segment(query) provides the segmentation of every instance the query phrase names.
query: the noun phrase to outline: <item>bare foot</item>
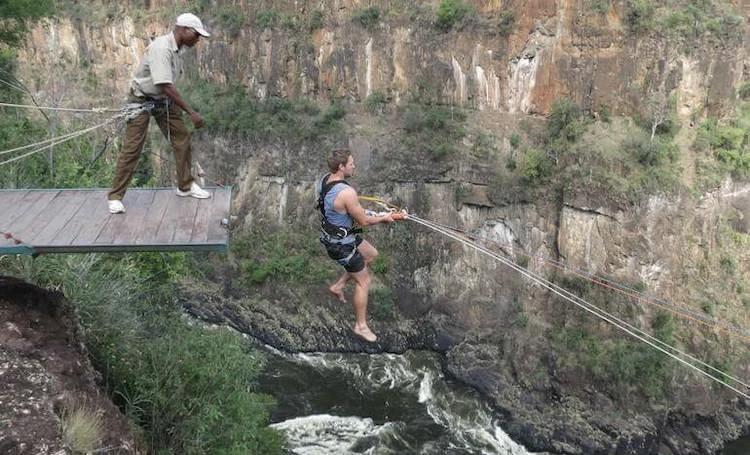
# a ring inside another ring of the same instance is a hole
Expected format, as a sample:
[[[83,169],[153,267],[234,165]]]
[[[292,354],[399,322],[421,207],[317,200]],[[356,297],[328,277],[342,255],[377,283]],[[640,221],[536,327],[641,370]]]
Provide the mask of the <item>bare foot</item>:
[[[330,286],[328,291],[342,303],[347,303],[345,297],[344,293],[342,288],[335,288],[334,286]]]
[[[366,341],[371,343],[377,341],[377,336],[366,326],[363,328],[359,328],[355,325],[352,330],[353,330],[354,334]]]

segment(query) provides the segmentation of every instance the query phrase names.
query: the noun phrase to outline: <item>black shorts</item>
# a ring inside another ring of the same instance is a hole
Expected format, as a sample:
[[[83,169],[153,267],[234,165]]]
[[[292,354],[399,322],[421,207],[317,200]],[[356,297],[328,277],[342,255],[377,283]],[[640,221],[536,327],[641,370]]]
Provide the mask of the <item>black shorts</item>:
[[[365,267],[365,262],[363,257],[357,249],[357,247],[364,241],[361,237],[357,235],[354,242],[343,244],[327,242],[321,239],[321,243],[325,246],[328,256],[343,266],[346,271],[352,273],[356,273],[363,270]]]

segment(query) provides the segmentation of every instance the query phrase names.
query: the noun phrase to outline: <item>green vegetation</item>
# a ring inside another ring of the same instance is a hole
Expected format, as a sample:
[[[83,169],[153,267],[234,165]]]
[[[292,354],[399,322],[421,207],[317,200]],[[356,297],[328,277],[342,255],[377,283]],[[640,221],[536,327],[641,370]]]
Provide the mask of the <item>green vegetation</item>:
[[[726,3],[714,0],[686,1],[672,1],[661,7],[657,7],[653,0],[629,0],[626,23],[631,31],[635,33],[653,33],[666,34],[674,38],[681,38],[687,42],[708,39],[722,41],[742,40],[743,31],[743,19]]]
[[[323,11],[319,10],[315,10],[309,17],[309,21],[308,26],[309,30],[312,31],[322,28],[324,24],[325,15]]]
[[[111,394],[132,421],[141,427],[150,452],[167,454],[240,453],[268,454],[281,453],[282,437],[267,427],[270,409],[273,404],[268,397],[252,392],[255,381],[264,364],[264,359],[259,353],[250,351],[242,337],[228,330],[210,330],[189,323],[183,318],[181,309],[173,303],[177,277],[189,276],[194,266],[184,254],[153,254],[132,255],[61,255],[26,258],[0,257],[3,270],[43,287],[58,289],[77,307],[86,343],[94,365],[103,375]]]
[[[373,287],[370,292],[370,295],[368,301],[368,313],[374,318],[380,320],[389,320],[394,318],[396,314],[396,300],[390,287]]]
[[[372,272],[376,274],[383,275],[387,274],[391,268],[391,258],[381,252],[370,265],[369,267]]]
[[[741,112],[738,120],[727,124],[720,123],[716,118],[709,118],[701,124],[693,147],[699,151],[711,153],[720,164],[719,174],[731,173],[739,177],[746,177],[750,172],[750,154],[748,149],[749,145],[750,125],[742,124],[746,120],[742,114],[749,116],[747,112]]]
[[[513,30],[515,27],[515,22],[516,20],[514,12],[510,10],[505,10],[500,13],[500,17],[498,23],[498,28],[500,35],[506,37],[512,34]]]
[[[261,28],[273,28],[278,23],[280,16],[278,12],[272,9],[267,10],[259,11],[256,16],[256,25]]]
[[[311,242],[304,229],[272,230],[259,229],[250,234],[233,235],[231,249],[239,265],[243,286],[250,287],[263,283],[268,280],[285,283],[306,284],[324,282],[330,275],[333,262],[328,259],[322,246],[317,242]]]
[[[747,80],[742,83],[738,89],[738,95],[741,100],[746,101],[750,101],[750,80]]]
[[[446,31],[452,29],[462,28],[473,18],[475,11],[472,7],[461,0],[441,0],[436,13],[436,26],[441,29]]]
[[[644,33],[652,30],[655,11],[655,7],[651,0],[630,0],[628,3],[629,8],[626,17],[626,23],[630,30],[635,33]]]
[[[621,397],[628,396],[628,389],[637,389],[650,399],[661,399],[668,391],[674,365],[667,356],[636,340],[619,336],[607,338],[592,333],[584,327],[569,328],[565,327],[555,337],[555,347],[566,360],[564,364],[582,366],[588,374],[612,395]],[[662,336],[668,335],[666,329]]]
[[[588,0],[588,8],[597,13],[603,15],[608,13],[610,6],[609,0]]]
[[[342,104],[335,103],[323,108],[313,101],[302,99],[271,98],[265,101],[252,98],[247,95],[244,87],[237,85],[223,85],[194,79],[184,91],[190,94],[191,101],[196,105],[202,106],[201,113],[206,120],[206,130],[213,133],[226,134],[255,141],[269,141],[279,139],[295,142],[314,142],[339,130],[339,121],[346,115]]]
[[[385,108],[387,101],[385,94],[379,91],[373,90],[367,97],[365,101],[365,106],[368,111],[372,114],[382,114],[385,110]]]
[[[365,8],[359,9],[354,12],[352,16],[352,21],[360,25],[365,28],[369,29],[373,29],[379,22],[381,14],[379,9],[375,6],[370,6]]]
[[[52,0],[36,0],[32,1],[24,0],[5,0],[0,3],[0,42],[12,46],[19,44],[28,29],[28,24],[33,21],[49,15],[52,11],[54,3]]]
[[[215,15],[219,24],[227,36],[236,36],[245,24],[246,18],[245,12],[240,8],[236,6],[223,6],[218,9]]]
[[[402,109],[400,115],[405,134],[403,142],[409,149],[428,153],[437,159],[454,153],[457,149],[457,145],[465,135],[464,123],[466,116],[464,112],[456,108],[436,105],[410,104]]]

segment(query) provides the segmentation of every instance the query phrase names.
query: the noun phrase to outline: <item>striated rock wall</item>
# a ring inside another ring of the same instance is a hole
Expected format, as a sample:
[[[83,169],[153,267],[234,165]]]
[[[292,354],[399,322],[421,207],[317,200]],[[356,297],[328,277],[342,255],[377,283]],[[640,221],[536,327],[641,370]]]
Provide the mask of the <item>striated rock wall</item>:
[[[201,14],[213,36],[199,45],[195,62],[202,76],[223,83],[242,84],[254,96],[312,97],[321,101],[340,98],[361,101],[376,90],[399,104],[418,95],[436,101],[479,110],[529,114],[547,114],[553,101],[566,95],[588,110],[604,110],[617,114],[644,113],[650,99],[666,94],[679,98],[679,112],[686,117],[706,110],[713,115],[729,115],[736,88],[745,76],[748,54],[740,36],[717,41],[703,40],[688,43],[659,34],[633,35],[623,23],[628,10],[626,1],[612,2],[602,14],[583,1],[471,2],[477,10],[476,19],[460,30],[441,31],[435,25],[437,2],[393,2],[385,0],[365,3],[353,1],[330,2],[280,1],[258,7],[254,2],[222,2]],[[146,10],[138,1],[118,15],[80,15],[77,19],[56,18],[32,31],[22,56],[24,78],[42,101],[57,100],[64,90],[67,103],[84,97],[101,104],[108,96],[112,105],[122,98],[130,74],[151,37],[166,32],[181,5],[168,1],[152,1]],[[380,21],[367,27],[352,18],[366,6],[380,10]],[[258,15],[272,11],[277,16],[276,26],[260,28]],[[229,29],[221,11],[243,19],[245,26]],[[508,30],[500,30],[500,15],[511,10],[514,20]],[[312,14],[321,14],[319,24],[311,25]]]
[[[385,94],[391,104],[406,103],[415,98],[468,108],[468,124],[494,133],[499,155],[510,155],[510,134],[536,114],[548,113],[554,100],[566,95],[588,110],[622,114],[646,114],[652,105],[672,97],[685,126],[705,115],[730,115],[737,85],[747,76],[748,46],[736,41],[683,43],[654,35],[635,37],[625,29],[626,2],[611,2],[605,14],[591,12],[586,1],[472,2],[480,15],[463,29],[442,32],[434,26],[436,1],[340,1],[218,2],[200,15],[215,35],[189,54],[188,68],[215,82],[241,85],[254,97],[307,97],[323,102],[339,98],[350,104],[344,134],[358,161],[357,184],[365,191],[399,201],[419,216],[462,229],[499,244],[504,255],[547,277],[557,276],[548,260],[642,286],[653,295],[698,309],[703,305],[717,317],[745,327],[750,323],[737,287],[750,282],[750,260],[746,240],[750,227],[750,186],[730,180],[710,194],[649,198],[633,207],[601,207],[596,194],[548,194],[522,202],[498,206],[488,196],[498,157],[454,156],[441,161],[392,153],[392,124],[356,114],[358,104],[375,91]],[[469,249],[407,222],[369,232],[379,249],[393,260],[393,286],[402,318],[397,321],[373,321],[382,343],[370,347],[348,337],[349,309],[327,301],[323,289],[277,287],[260,296],[242,296],[227,283],[224,289],[190,289],[184,299],[193,312],[214,321],[224,320],[277,346],[288,350],[395,351],[424,347],[447,352],[447,370],[484,393],[504,416],[510,434],[532,448],[563,453],[710,453],[748,428],[747,404],[680,370],[672,379],[676,385],[662,402],[648,404],[636,389],[624,398],[607,395],[607,385],[587,380],[550,349],[551,328],[586,319],[574,308],[566,307],[533,282]],[[40,102],[80,107],[120,105],[130,73],[152,35],[163,33],[182,3],[151,0],[145,10],[133,1],[123,15],[54,19],[34,29],[21,56],[21,76]],[[197,149],[208,173],[236,186],[234,205],[238,231],[251,232],[259,227],[310,226],[309,237],[314,243],[317,214],[312,208],[314,179],[324,168],[317,160],[324,151],[288,148],[283,144],[248,144],[236,139],[200,136]],[[695,351],[707,352],[723,342],[713,330],[693,331],[679,342]],[[372,5],[381,9],[381,20],[367,27],[352,20],[360,10]],[[222,27],[221,11],[241,12],[247,25],[232,31]],[[516,20],[508,35],[497,28],[501,12],[512,9]],[[631,312],[636,322],[647,328],[655,310],[639,306]],[[273,9],[278,15],[276,26],[259,28],[258,14]],[[733,374],[750,377],[747,361],[735,361]],[[322,11],[320,27],[307,27],[315,11]],[[732,275],[718,266],[724,258],[734,267]],[[623,336],[597,327],[605,339]]]

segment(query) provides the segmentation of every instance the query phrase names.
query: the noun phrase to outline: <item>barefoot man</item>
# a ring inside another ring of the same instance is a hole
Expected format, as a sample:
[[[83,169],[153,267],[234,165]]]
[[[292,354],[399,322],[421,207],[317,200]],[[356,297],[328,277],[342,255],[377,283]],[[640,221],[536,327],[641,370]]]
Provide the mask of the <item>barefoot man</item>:
[[[344,267],[345,272],[328,290],[342,302],[346,303],[344,292],[345,285],[351,278],[355,284],[353,300],[353,307],[355,315],[354,334],[369,342],[375,342],[377,338],[367,325],[366,317],[370,279],[367,265],[375,259],[379,252],[372,245],[357,234],[361,231],[355,225],[361,227],[381,223],[388,223],[405,218],[403,213],[388,213],[381,215],[368,215],[360,204],[356,191],[344,180],[354,175],[355,165],[350,151],[346,149],[333,150],[328,160],[329,173],[317,184],[318,204],[322,217],[320,241],[325,246],[328,256]]]

